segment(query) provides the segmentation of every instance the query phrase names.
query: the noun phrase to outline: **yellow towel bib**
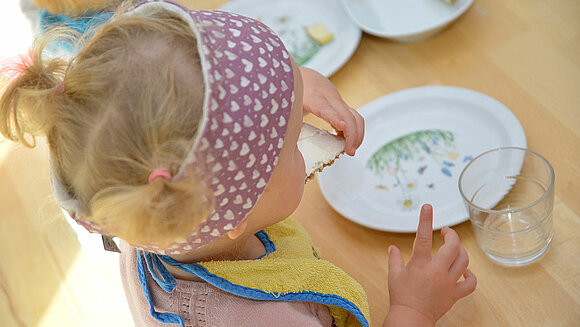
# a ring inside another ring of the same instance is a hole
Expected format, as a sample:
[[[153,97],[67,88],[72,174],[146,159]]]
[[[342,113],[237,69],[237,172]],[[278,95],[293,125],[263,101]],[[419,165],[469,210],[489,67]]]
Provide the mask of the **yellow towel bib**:
[[[342,270],[326,260],[321,259],[309,236],[299,223],[293,219],[289,218],[256,234],[266,247],[267,253],[258,259],[254,260],[200,262],[192,265],[193,273],[216,287],[233,294],[251,299],[281,301],[304,301],[321,303],[328,306],[336,326],[369,326],[369,310],[366,295],[362,287]]]

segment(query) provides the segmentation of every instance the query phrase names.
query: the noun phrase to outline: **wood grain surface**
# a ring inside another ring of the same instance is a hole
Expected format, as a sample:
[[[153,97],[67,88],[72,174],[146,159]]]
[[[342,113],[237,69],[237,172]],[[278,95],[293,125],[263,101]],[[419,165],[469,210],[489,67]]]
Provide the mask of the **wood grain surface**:
[[[478,276],[478,287],[473,294],[460,301],[439,321],[438,326],[578,326],[580,322],[580,18],[580,2],[573,0],[550,1],[530,0],[522,1],[476,0],[467,13],[435,37],[418,43],[397,43],[364,34],[358,48],[349,62],[330,78],[350,105],[357,108],[383,95],[406,88],[428,85],[450,85],[468,88],[484,93],[500,101],[513,111],[525,129],[529,148],[545,156],[553,165],[556,175],[553,241],[547,253],[537,262],[525,267],[508,268],[493,264],[478,247],[469,222],[454,226],[470,256],[470,269]],[[115,256],[95,257],[83,250],[70,226],[65,221],[51,197],[46,146],[41,145],[34,152],[2,141],[0,151],[0,326],[132,326],[119,278]],[[323,256],[343,269],[360,282],[368,294],[372,326],[380,326],[389,308],[387,281],[387,246],[396,243],[408,260],[414,235],[375,231],[353,223],[334,211],[325,200],[315,179],[307,184],[303,201],[293,216],[301,222],[321,249]],[[191,9],[209,9],[218,7],[223,1],[183,1]],[[437,231],[433,239],[435,248],[443,243]],[[308,121],[322,127],[327,126],[313,117],[307,117]]]

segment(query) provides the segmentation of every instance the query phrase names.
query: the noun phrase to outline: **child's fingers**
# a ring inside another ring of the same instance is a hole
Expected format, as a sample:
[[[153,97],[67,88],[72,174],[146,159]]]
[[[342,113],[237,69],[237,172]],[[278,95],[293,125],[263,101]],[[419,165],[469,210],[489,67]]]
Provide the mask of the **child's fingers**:
[[[388,249],[389,256],[388,263],[388,267],[389,275],[398,273],[399,272],[403,269],[405,265],[404,260],[400,251],[395,245],[391,245]]]
[[[336,129],[341,130],[344,128],[341,124],[343,120],[341,112],[334,109],[331,103],[329,103],[327,99],[321,98],[317,98],[311,106],[312,107],[310,111],[315,115],[321,118],[326,121],[330,124]]]
[[[349,155],[353,156],[355,154],[356,150],[360,144],[359,139],[361,143],[364,131],[359,128],[360,123],[358,121],[359,114],[342,102],[338,100],[331,104],[339,118],[337,123],[332,125],[338,130],[342,132],[345,138],[345,152]]]
[[[466,278],[462,281],[457,283],[456,285],[455,296],[456,294],[456,299],[460,299],[472,293],[476,288],[477,283],[477,279],[475,275],[468,269],[467,269],[463,275]]]
[[[356,141],[355,146],[357,148],[362,144],[364,137],[365,127],[364,118],[355,110],[349,107],[349,109],[355,118],[357,131],[358,132]]]
[[[435,257],[437,261],[441,262],[445,267],[449,268],[454,262],[459,255],[461,246],[459,237],[456,232],[452,229],[448,227],[444,227],[441,229],[441,233],[444,239],[444,243],[438,251]]]
[[[432,234],[433,210],[431,205],[425,203],[421,209],[419,222],[417,231],[413,247],[412,259],[420,261],[431,261],[432,238]]]
[[[325,99],[311,104],[312,108],[308,108],[309,111],[331,124],[345,139],[345,146],[344,151],[349,155],[353,156],[362,142],[364,135],[364,120],[360,114],[346,105],[339,99]]]
[[[456,280],[460,278],[465,272],[469,264],[469,257],[467,252],[463,246],[460,246],[460,251],[458,256],[451,266],[449,271],[452,277]]]

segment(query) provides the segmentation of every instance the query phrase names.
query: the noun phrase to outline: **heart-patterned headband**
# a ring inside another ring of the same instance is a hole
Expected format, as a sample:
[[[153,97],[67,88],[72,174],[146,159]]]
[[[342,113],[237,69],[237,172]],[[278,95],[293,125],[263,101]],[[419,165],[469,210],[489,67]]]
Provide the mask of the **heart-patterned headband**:
[[[144,250],[161,254],[178,254],[200,247],[223,235],[232,229],[246,217],[261,195],[272,174],[281,150],[294,97],[294,80],[291,59],[281,40],[270,28],[258,21],[236,14],[217,11],[189,10],[178,4],[168,1],[146,1],[129,11],[125,15],[145,15],[150,11],[162,8],[180,17],[189,24],[196,37],[205,86],[202,122],[192,148],[173,180],[181,178],[187,171],[200,164],[209,169],[205,182],[214,192],[215,206],[205,221],[184,241],[175,243],[166,248],[160,248],[154,244],[138,246]],[[53,174],[53,189],[58,202],[78,222],[90,231],[108,235],[97,223],[82,217],[77,201],[71,197]]]

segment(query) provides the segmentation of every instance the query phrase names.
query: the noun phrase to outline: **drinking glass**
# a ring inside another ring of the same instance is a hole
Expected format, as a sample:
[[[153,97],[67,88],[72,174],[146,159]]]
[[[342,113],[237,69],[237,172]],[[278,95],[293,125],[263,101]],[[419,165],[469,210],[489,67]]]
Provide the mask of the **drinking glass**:
[[[542,155],[528,149],[512,147],[506,147],[488,151],[474,158],[464,169],[459,178],[459,189],[469,213],[477,243],[486,255],[497,263],[508,266],[520,266],[529,264],[540,258],[547,250],[553,236],[552,217],[555,175],[552,166]]]

